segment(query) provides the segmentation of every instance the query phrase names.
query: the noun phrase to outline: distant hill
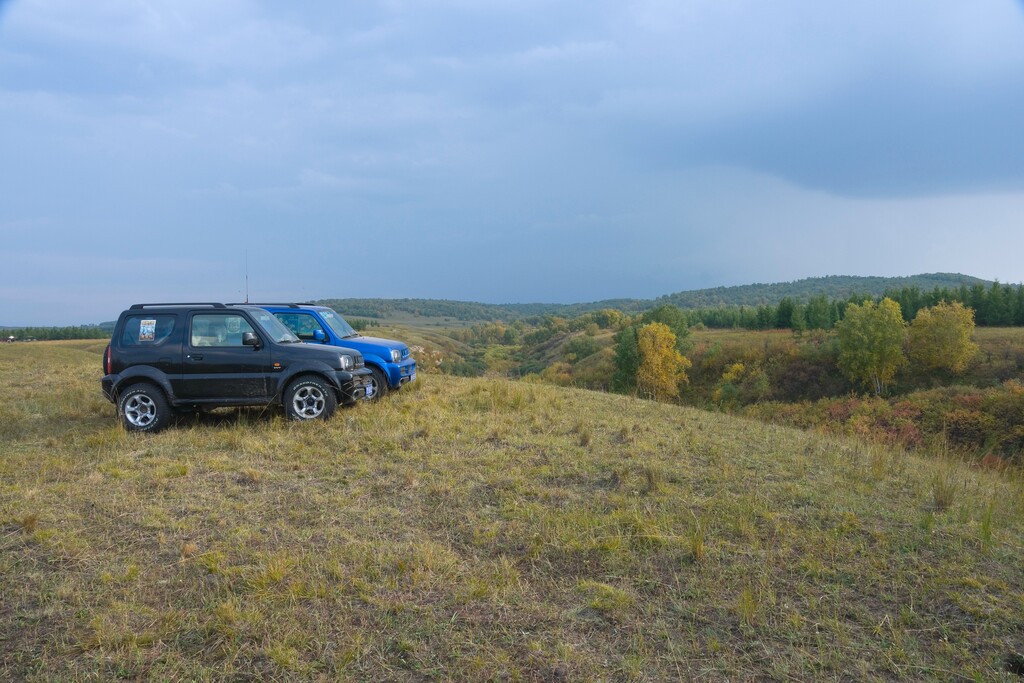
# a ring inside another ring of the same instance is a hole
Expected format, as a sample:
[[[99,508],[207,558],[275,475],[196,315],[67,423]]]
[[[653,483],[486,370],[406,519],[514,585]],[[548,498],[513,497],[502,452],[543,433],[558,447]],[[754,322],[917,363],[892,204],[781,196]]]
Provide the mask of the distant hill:
[[[652,299],[613,299],[579,304],[492,304],[445,300],[421,299],[324,299],[317,302],[332,307],[347,316],[356,317],[399,319],[411,317],[436,318],[467,322],[488,321],[509,321],[536,316],[552,315],[570,317],[602,309],[615,309],[630,313],[640,312],[666,303],[687,309],[743,305],[747,306],[776,305],[786,297],[801,301],[824,294],[831,299],[846,299],[855,294],[878,296],[887,290],[914,287],[928,292],[936,287],[953,289],[978,284],[988,286],[992,282],[961,274],[935,273],[902,277],[832,276],[808,278],[792,282],[721,287],[679,292]]]
[[[507,322],[519,319],[548,315],[571,317],[595,310],[614,309],[630,312],[643,311],[655,304],[650,300],[619,299],[577,304],[553,304],[539,303],[517,304],[493,304],[446,300],[422,299],[353,299],[322,299],[314,303],[331,307],[349,317],[381,318],[395,320],[407,318],[424,318],[445,319],[469,322],[500,321]]]
[[[956,289],[963,285],[970,287],[976,284],[989,286],[992,282],[961,274],[933,273],[901,277],[849,276],[829,276],[808,278],[791,282],[768,284],[755,284],[687,291],[662,296],[655,300],[656,305],[671,304],[686,309],[736,305],[752,306],[777,304],[786,297],[801,301],[817,296],[825,295],[830,299],[847,299],[851,296],[865,294],[879,297],[887,290],[916,287],[922,291],[929,291],[938,288]]]

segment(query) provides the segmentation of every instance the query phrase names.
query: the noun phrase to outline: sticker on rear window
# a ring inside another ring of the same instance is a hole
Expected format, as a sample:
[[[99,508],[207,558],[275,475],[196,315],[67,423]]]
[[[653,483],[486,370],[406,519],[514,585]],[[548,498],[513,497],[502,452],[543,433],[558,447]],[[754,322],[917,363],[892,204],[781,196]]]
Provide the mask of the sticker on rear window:
[[[155,337],[155,333],[156,319],[140,321],[139,336],[139,341],[154,341]]]

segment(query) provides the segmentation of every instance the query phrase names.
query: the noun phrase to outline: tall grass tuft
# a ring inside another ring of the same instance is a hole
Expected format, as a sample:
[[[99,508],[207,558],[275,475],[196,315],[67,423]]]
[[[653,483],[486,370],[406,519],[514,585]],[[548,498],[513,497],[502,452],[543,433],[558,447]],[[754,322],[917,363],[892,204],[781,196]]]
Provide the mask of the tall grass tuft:
[[[24,533],[31,534],[35,531],[38,526],[39,519],[38,514],[29,514],[18,520],[17,524]]]
[[[869,455],[870,469],[872,476],[875,480],[880,480],[886,475],[889,463],[889,455],[887,451],[884,447],[877,445],[872,445],[869,449]]]
[[[931,477],[931,489],[933,505],[937,511],[943,512],[949,509],[955,500],[961,479],[958,467],[952,464],[940,466]]]
[[[585,597],[588,607],[598,613],[606,619],[613,622],[618,621],[625,617],[628,610],[635,602],[633,596],[623,590],[607,584],[591,580],[583,580],[578,583],[577,589]]]
[[[995,503],[995,499],[991,498],[987,503],[982,513],[979,529],[979,537],[982,551],[986,551],[991,547],[993,540],[993,523]]]
[[[665,481],[664,473],[659,469],[649,465],[645,465],[641,469],[644,482],[643,492],[647,494],[654,494],[663,492]]]
[[[704,526],[697,517],[693,514],[693,523],[690,527],[688,537],[690,554],[694,561],[699,563],[704,559],[706,550],[706,531]]]
[[[751,586],[747,585],[742,590],[737,600],[737,613],[740,619],[741,626],[746,627],[750,627],[754,625],[756,615],[759,605],[759,600],[754,590]]]

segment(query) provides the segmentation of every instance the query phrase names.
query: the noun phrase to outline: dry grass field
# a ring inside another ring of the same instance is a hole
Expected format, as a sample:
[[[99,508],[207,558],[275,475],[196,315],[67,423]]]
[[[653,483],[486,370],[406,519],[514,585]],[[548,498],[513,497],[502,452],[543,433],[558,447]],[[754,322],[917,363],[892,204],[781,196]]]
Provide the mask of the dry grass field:
[[[327,423],[290,424],[276,411],[245,410],[188,419],[157,435],[125,434],[99,391],[101,341],[0,345],[0,680],[136,680],[185,681],[309,680],[710,681],[1018,681],[1024,666],[1024,488],[1020,475],[973,469],[935,454],[925,457],[686,408],[545,385],[432,375],[377,404],[342,411]]]

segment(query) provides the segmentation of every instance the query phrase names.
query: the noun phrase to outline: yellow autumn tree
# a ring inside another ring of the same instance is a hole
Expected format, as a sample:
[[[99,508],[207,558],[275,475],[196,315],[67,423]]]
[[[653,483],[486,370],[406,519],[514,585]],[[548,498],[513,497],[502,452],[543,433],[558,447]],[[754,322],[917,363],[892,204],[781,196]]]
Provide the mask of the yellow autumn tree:
[[[657,400],[663,400],[677,398],[679,394],[679,384],[688,380],[686,372],[691,365],[690,361],[676,350],[676,337],[668,326],[662,323],[651,323],[639,329],[637,343],[640,358],[637,373],[637,385],[640,392]]]
[[[727,368],[723,373],[721,380],[713,393],[713,398],[717,403],[725,408],[730,409],[734,408],[737,404],[739,399],[739,385],[743,378],[746,371],[746,366],[742,363],[734,363]]]
[[[965,307],[959,302],[950,303],[942,302],[935,306],[920,310],[911,324],[909,334],[911,360],[919,367],[926,370],[947,369],[956,374],[962,373],[978,350],[978,346],[972,340],[975,325],[973,309]]]
[[[892,381],[898,369],[907,363],[903,348],[906,331],[906,327],[899,304],[887,297],[877,304],[871,301],[847,306],[843,320],[837,325],[839,345],[838,366],[851,380],[873,388],[876,394],[882,394],[887,384]]]

